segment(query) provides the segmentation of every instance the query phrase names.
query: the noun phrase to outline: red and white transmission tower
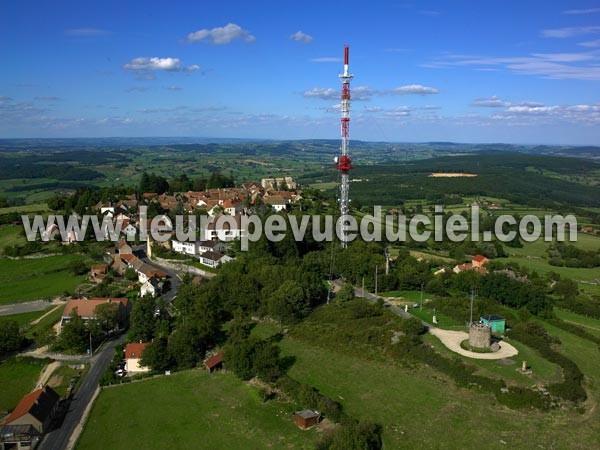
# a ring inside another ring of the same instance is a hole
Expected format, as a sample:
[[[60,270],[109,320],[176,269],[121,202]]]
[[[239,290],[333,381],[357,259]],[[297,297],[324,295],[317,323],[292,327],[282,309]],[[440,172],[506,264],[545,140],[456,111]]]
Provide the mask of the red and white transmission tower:
[[[341,106],[341,135],[342,139],[341,146],[341,155],[335,159],[336,165],[336,169],[340,171],[341,176],[339,205],[340,203],[340,212],[342,217],[348,215],[349,211],[349,183],[350,185],[349,173],[354,167],[351,163],[351,159],[349,155],[349,133],[350,111],[350,82],[353,77],[349,72],[349,46],[344,46],[344,73],[338,76],[342,81]],[[342,219],[341,224],[340,236],[345,237],[348,231],[345,223]],[[347,242],[342,238],[342,246],[347,248]]]

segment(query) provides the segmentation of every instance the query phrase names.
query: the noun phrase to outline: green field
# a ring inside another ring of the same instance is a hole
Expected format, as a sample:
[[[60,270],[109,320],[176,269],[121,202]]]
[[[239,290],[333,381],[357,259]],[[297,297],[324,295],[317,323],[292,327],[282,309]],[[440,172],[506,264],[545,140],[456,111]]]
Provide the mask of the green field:
[[[0,208],[0,215],[10,213],[14,213],[14,212],[26,214],[26,213],[39,212],[44,212],[49,211],[47,204],[42,202],[38,203],[35,203],[19,206],[8,207],[4,208]]]
[[[79,255],[59,255],[47,257],[15,260],[7,259],[0,259],[0,282],[2,289],[0,296],[0,304],[50,298],[61,295],[66,291],[71,292],[84,280],[85,276],[75,276],[68,270],[69,264],[75,261],[80,261],[84,258]]]
[[[0,362],[0,418],[5,412],[12,411],[24,395],[34,389],[37,380],[47,361],[41,359],[13,357]]]
[[[0,316],[0,326],[4,321],[12,320],[16,321],[21,328],[28,328],[29,324],[33,321],[50,311],[55,306],[51,306],[41,311],[36,311],[19,314],[15,314],[6,316]]]
[[[4,225],[0,227],[0,252],[1,254],[6,246],[13,245],[22,245],[27,242],[24,234],[22,226],[14,225]]]
[[[567,322],[572,323],[578,325],[584,329],[589,333],[600,337],[600,320],[585,316],[581,315],[568,311],[556,308],[554,311],[557,317]]]
[[[568,448],[595,449],[600,445],[600,411],[596,410],[582,415],[573,412],[559,411],[547,412],[510,410],[498,404],[493,397],[476,391],[459,388],[438,373],[427,368],[407,369],[391,363],[377,362],[348,356],[326,348],[316,347],[287,336],[280,343],[284,354],[297,358],[290,372],[292,377],[315,386],[324,394],[342,403],[346,411],[354,417],[373,420],[382,425],[385,448],[480,449],[483,442],[488,449],[514,448],[529,449],[534,435],[538,448]],[[600,363],[596,349],[592,344],[569,335],[569,347],[565,346],[565,351],[571,356],[571,344],[584,349],[588,362],[581,367],[595,378],[596,386],[600,371]],[[576,446],[573,440],[574,435],[578,436]],[[598,399],[598,386],[594,397]]]
[[[205,371],[193,370],[174,374],[170,376],[104,389],[97,400],[77,446],[78,450],[108,449],[142,449],[146,450],[171,448],[188,449],[204,448],[209,449],[290,449],[313,448],[317,431],[302,431],[295,426],[293,419],[293,404],[275,401],[261,402],[255,388],[239,380],[233,374],[217,373],[209,376]]]

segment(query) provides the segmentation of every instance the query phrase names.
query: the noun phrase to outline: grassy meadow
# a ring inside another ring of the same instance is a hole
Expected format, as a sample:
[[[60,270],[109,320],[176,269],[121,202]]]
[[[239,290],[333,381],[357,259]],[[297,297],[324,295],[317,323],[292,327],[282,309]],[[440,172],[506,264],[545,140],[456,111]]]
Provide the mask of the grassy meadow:
[[[255,388],[237,379],[233,374],[221,373],[210,375],[201,370],[191,370],[160,378],[103,389],[96,402],[76,448],[80,450],[142,448],[146,450],[173,448],[186,449],[208,448],[233,450],[260,449],[312,449],[318,433],[314,430],[304,431],[297,428],[293,420],[293,405],[276,401],[261,402]]]
[[[50,298],[61,295],[66,291],[72,292],[86,277],[73,275],[69,269],[69,265],[75,261],[83,261],[83,255],[59,255],[45,257],[13,260],[9,259],[0,259],[0,284],[3,288],[0,292],[0,304],[4,304],[24,301]]]

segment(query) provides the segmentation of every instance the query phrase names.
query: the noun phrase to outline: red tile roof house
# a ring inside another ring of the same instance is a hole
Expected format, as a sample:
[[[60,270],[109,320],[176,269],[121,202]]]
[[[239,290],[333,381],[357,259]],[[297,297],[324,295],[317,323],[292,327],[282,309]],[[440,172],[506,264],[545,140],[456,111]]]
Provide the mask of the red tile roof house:
[[[223,353],[219,352],[218,353],[211,357],[205,360],[204,359],[204,364],[207,369],[209,373],[211,373],[222,368],[223,366],[223,359],[222,354]]]
[[[97,264],[91,266],[89,278],[90,280],[98,283],[104,280],[108,271],[108,265],[106,264]]]
[[[150,371],[150,368],[145,366],[140,365],[140,360],[142,356],[144,350],[148,345],[148,343],[128,343],[124,351],[126,364],[125,365],[125,370],[127,374],[132,375],[138,373],[146,372]]]
[[[489,259],[482,255],[478,254],[473,257],[472,262],[473,267],[482,267],[486,265],[489,261]]]
[[[30,448],[36,444],[40,436],[47,432],[58,407],[60,397],[55,391],[48,387],[42,387],[24,396],[17,406],[3,423],[2,429],[0,435],[0,443],[2,449],[9,449]]]
[[[108,303],[118,303],[117,327],[125,327],[128,322],[130,307],[129,300],[126,298],[118,298],[114,299],[108,298],[94,298],[92,299],[74,299],[68,300],[62,315],[60,325],[61,332],[65,324],[69,322],[71,313],[76,310],[79,317],[80,317],[86,322],[97,318],[95,312],[97,306]]]

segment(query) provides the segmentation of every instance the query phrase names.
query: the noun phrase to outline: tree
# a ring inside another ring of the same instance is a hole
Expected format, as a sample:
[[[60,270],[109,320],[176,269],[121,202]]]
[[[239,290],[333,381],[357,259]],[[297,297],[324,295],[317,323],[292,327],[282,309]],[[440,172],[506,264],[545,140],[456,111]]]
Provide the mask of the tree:
[[[335,298],[336,302],[342,303],[356,299],[355,298],[355,293],[354,286],[350,283],[345,283],[344,285],[336,295]]]
[[[301,286],[295,281],[287,280],[273,293],[269,302],[269,312],[271,316],[284,323],[293,322],[307,315],[310,310],[310,305]]]
[[[67,350],[79,353],[85,352],[89,347],[89,333],[82,318],[78,315],[77,308],[74,308],[69,316],[69,320],[63,327],[56,345],[57,349],[63,350]]]
[[[153,298],[149,297],[142,297],[134,301],[131,313],[131,323],[129,333],[129,340],[136,342],[138,341],[147,342],[153,338],[156,327],[155,308],[155,303]]]
[[[150,368],[153,370],[162,372],[169,369],[174,364],[168,350],[168,339],[160,338],[154,340],[146,346],[141,356],[140,364]]]
[[[577,282],[571,279],[561,279],[555,283],[552,289],[554,293],[558,295],[564,299],[562,300],[571,300],[576,298],[578,294],[578,286]]]
[[[382,448],[382,444],[380,435],[381,431],[379,426],[370,422],[348,421],[326,434],[318,441],[316,446],[317,450],[377,450]]]
[[[0,328],[0,355],[13,351],[18,350],[25,344],[26,340],[19,328],[17,321],[13,320],[5,320]]]
[[[253,344],[248,340],[244,340],[239,342],[229,344],[224,347],[223,352],[223,360],[228,369],[233,371],[241,380],[248,380],[254,376],[254,368],[253,364],[254,350]]]
[[[196,326],[190,320],[179,325],[175,330],[169,339],[168,350],[170,356],[178,368],[182,369],[195,367],[198,362],[204,355],[207,348],[207,342],[201,334]]]
[[[117,324],[119,309],[119,304],[115,302],[111,302],[98,305],[95,309],[95,313],[103,331],[105,334],[115,329],[118,323]]]
[[[253,324],[243,313],[241,309],[235,311],[233,320],[231,322],[229,327],[228,332],[229,341],[233,343],[240,342],[249,338],[253,325]]]

